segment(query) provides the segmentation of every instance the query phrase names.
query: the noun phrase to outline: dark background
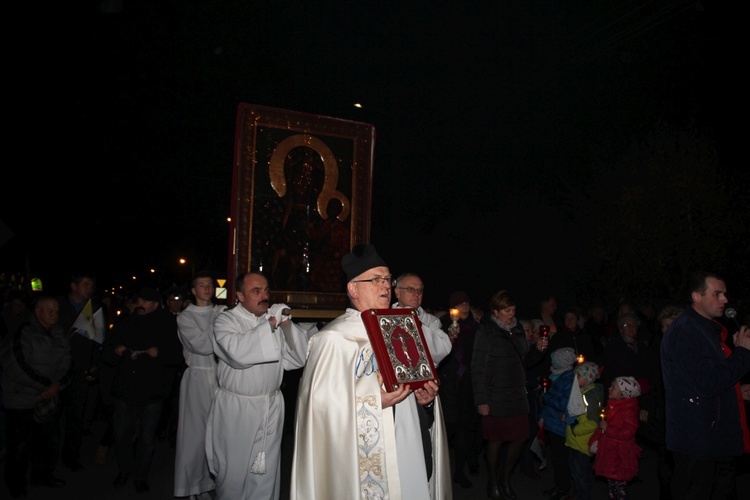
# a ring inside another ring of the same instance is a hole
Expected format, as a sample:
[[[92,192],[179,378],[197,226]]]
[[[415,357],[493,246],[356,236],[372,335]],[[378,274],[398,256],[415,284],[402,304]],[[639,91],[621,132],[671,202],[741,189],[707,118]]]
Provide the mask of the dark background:
[[[450,291],[464,288],[481,307],[497,289],[514,290],[520,301],[519,316],[537,316],[538,297],[551,292],[563,303],[601,303],[611,310],[620,300],[660,303],[678,298],[688,271],[704,267],[725,276],[733,299],[749,296],[747,170],[744,154],[745,56],[739,15],[727,2],[651,1],[593,2],[588,1],[430,2],[361,2],[143,1],[121,0],[29,8],[10,17],[18,32],[11,52],[10,135],[17,159],[5,161],[1,219],[14,236],[0,247],[0,271],[40,275],[48,286],[66,288],[70,271],[82,267],[95,270],[101,286],[142,284],[151,267],[164,279],[186,282],[192,268],[212,267],[226,278],[231,181],[236,110],[244,102],[370,123],[376,127],[371,238],[395,274],[413,270],[423,275],[427,289],[424,305],[445,310]],[[187,267],[176,264],[179,256],[188,258]]]

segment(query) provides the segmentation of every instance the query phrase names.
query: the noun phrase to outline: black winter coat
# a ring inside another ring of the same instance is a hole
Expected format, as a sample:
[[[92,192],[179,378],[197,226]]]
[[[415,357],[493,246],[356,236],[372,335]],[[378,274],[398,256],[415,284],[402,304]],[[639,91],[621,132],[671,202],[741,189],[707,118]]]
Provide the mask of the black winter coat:
[[[472,361],[472,376],[475,405],[489,404],[491,416],[515,416],[528,414],[529,410],[526,388],[526,367],[536,364],[544,354],[535,348],[529,348],[522,326],[518,324],[509,331],[503,329],[491,319],[481,324],[475,340]]]

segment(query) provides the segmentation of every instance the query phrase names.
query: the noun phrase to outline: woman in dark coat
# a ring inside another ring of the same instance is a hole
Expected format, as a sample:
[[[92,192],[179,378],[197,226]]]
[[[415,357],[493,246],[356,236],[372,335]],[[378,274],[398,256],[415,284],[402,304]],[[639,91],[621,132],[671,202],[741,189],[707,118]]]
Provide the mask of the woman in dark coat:
[[[515,300],[505,290],[495,293],[490,302],[491,317],[481,325],[475,339],[472,362],[472,378],[475,404],[482,419],[483,436],[487,442],[485,451],[488,470],[488,496],[493,499],[515,499],[516,495],[511,488],[510,479],[512,471],[529,436],[528,412],[529,408],[526,392],[526,366],[536,364],[544,354],[548,342],[546,338],[541,338],[530,349],[522,327],[515,317],[516,309]],[[499,453],[503,443],[508,443],[500,485],[497,476]]]

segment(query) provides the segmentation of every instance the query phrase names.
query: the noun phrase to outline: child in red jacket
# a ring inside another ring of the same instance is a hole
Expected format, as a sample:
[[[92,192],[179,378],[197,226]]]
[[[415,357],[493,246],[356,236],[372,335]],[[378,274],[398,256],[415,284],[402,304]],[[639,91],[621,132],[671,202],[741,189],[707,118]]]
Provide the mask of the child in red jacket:
[[[608,479],[608,499],[627,499],[626,489],[627,483],[638,475],[639,459],[641,455],[641,447],[636,444],[635,436],[639,426],[639,409],[637,397],[641,395],[641,387],[634,377],[616,377],[609,388],[606,416],[598,423],[602,433],[595,433],[592,437],[592,441],[598,439],[595,444],[596,456],[594,463],[594,473]]]

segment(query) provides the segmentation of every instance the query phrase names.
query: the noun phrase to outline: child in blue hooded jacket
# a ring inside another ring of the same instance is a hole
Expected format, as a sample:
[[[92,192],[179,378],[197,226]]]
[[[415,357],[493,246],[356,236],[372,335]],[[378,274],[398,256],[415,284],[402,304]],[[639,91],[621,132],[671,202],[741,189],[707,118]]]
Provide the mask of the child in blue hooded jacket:
[[[555,350],[550,354],[551,366],[550,378],[553,382],[549,392],[543,395],[539,425],[546,430],[550,443],[554,482],[555,486],[551,493],[550,499],[555,500],[563,498],[570,494],[571,486],[571,474],[568,459],[568,453],[565,445],[566,437],[566,429],[576,418],[568,414],[567,409],[574,378],[573,367],[576,361],[576,354],[574,349],[569,346]]]

